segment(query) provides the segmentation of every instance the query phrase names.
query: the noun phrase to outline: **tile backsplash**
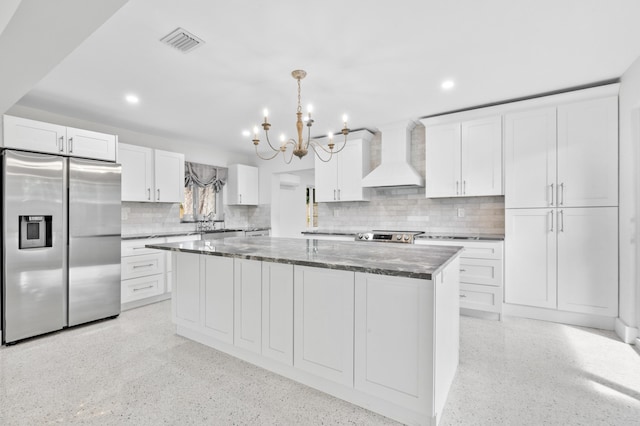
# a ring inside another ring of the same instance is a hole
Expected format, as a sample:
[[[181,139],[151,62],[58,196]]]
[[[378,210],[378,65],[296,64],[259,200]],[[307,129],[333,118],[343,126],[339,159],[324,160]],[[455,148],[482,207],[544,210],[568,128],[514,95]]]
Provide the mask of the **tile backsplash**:
[[[319,229],[330,231],[352,230],[356,231],[376,229],[383,230],[406,230],[439,233],[465,233],[504,234],[504,196],[430,199],[425,198],[424,188],[374,188],[368,202],[319,203]]]

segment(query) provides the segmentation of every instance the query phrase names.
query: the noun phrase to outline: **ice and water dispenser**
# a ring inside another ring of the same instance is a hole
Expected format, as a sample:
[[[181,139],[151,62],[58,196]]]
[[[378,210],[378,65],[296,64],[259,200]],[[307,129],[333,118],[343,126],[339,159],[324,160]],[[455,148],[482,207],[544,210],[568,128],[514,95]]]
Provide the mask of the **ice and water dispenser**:
[[[38,215],[40,216],[22,215],[19,218],[19,249],[41,248],[46,247],[52,247],[52,215]]]

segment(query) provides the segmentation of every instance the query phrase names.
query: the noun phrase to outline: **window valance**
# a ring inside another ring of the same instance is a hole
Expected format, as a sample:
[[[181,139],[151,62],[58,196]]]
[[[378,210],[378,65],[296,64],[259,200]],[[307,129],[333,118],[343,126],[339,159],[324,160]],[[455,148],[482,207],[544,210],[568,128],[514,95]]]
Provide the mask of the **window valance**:
[[[203,188],[210,187],[217,193],[222,189],[226,182],[226,170],[222,170],[214,166],[190,162],[185,162],[185,187],[192,185]]]

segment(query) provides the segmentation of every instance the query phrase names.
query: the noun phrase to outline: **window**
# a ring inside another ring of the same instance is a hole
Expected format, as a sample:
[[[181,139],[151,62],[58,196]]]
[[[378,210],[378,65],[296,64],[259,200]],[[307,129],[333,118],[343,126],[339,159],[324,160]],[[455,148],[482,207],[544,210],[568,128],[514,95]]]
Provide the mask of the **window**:
[[[185,196],[183,221],[214,220],[222,217],[221,190],[225,182],[224,176],[226,171],[213,166],[189,162],[185,162]]]

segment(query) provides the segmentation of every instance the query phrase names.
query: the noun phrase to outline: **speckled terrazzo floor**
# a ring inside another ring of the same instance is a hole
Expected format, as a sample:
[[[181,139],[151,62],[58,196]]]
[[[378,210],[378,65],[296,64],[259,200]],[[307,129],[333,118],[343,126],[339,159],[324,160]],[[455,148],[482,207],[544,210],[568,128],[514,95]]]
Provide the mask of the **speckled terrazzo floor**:
[[[0,425],[80,424],[183,425],[331,425],[335,424],[362,425],[396,424],[389,420],[175,335],[170,320],[170,302],[163,302],[123,313],[119,318],[0,348]],[[510,317],[501,322],[462,317],[460,365],[440,425],[640,425],[640,355],[631,347],[620,342],[613,333]]]

